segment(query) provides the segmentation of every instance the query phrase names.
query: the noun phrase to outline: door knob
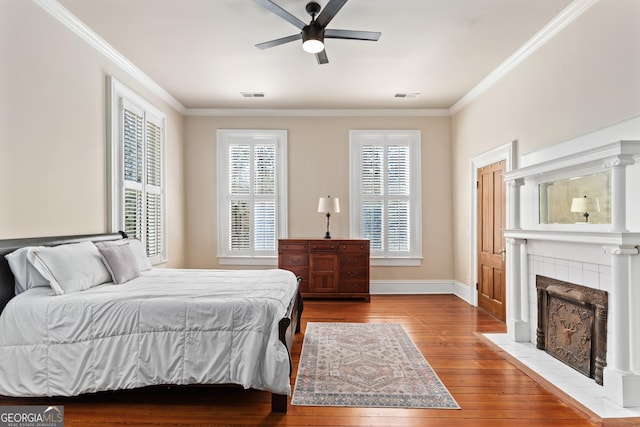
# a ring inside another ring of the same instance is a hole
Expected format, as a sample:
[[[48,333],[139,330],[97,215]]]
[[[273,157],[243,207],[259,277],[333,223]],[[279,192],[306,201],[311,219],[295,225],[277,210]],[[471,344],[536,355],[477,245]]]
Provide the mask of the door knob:
[[[502,261],[505,261],[505,257],[506,249],[504,248],[502,248],[497,252],[501,255]]]

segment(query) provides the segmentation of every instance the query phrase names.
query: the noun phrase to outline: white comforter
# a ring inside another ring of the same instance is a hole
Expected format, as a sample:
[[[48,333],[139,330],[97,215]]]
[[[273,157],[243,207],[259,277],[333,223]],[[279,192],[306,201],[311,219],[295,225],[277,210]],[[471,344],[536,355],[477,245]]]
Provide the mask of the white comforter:
[[[97,391],[134,388],[159,384],[234,384],[281,394],[290,394],[288,352],[279,340],[278,322],[286,313],[289,304],[296,292],[296,279],[292,272],[281,270],[257,270],[251,271],[154,269],[122,285],[105,284],[80,292],[57,296],[48,288],[33,288],[13,298],[0,316],[0,394],[11,396],[68,396]]]

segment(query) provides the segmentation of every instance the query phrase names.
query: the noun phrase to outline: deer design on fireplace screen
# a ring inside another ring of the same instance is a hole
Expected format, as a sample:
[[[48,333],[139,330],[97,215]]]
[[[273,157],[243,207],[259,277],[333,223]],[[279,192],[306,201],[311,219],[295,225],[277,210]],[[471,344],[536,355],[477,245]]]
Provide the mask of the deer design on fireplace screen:
[[[603,385],[603,370],[606,365],[606,330],[608,297],[607,292],[541,276],[536,276],[536,282],[538,305],[537,348],[542,349],[551,355],[585,375],[592,378],[599,384]]]

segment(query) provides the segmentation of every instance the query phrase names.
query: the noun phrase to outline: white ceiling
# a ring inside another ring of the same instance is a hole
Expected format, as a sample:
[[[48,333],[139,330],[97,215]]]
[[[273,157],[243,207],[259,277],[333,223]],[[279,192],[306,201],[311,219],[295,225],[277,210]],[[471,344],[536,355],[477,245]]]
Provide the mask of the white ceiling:
[[[327,28],[379,31],[383,34],[378,42],[328,39],[325,44],[330,64],[317,65],[314,55],[303,52],[299,41],[265,50],[256,49],[255,44],[300,32],[297,28],[250,0],[57,0],[67,9],[187,108],[248,109],[449,109],[573,2],[565,0],[349,0]],[[305,11],[306,0],[273,0],[279,5],[305,22],[311,20]],[[243,98],[240,92],[265,92],[265,98]],[[398,92],[421,93],[417,98],[394,98]],[[319,0],[323,7],[329,0]]]

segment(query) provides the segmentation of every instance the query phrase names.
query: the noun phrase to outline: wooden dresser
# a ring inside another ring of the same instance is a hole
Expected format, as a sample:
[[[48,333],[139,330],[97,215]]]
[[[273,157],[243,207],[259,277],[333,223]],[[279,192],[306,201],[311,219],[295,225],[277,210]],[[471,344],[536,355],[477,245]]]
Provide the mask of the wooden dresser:
[[[303,297],[342,298],[361,298],[370,301],[369,286],[369,240],[361,239],[280,239],[278,247],[278,267],[289,270],[302,277],[301,292]]]

